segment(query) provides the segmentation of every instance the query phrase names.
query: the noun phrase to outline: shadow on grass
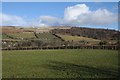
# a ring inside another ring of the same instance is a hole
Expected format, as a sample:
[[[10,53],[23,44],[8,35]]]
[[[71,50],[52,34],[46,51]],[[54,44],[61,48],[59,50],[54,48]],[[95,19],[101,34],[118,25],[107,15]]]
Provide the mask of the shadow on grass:
[[[100,69],[87,66],[82,65],[78,65],[70,63],[61,62],[55,61],[49,61],[48,64],[44,64],[42,67],[49,69],[55,70],[61,73],[62,73],[62,75],[66,76],[64,77],[68,77],[83,78],[87,77],[90,78],[104,78],[102,77],[107,78],[117,78],[118,76],[118,72],[116,71],[112,71],[104,69]]]

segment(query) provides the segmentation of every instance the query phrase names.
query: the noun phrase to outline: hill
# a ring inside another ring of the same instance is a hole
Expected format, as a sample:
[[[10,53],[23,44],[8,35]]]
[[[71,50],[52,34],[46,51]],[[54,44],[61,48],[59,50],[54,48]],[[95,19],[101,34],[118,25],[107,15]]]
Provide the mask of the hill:
[[[87,28],[77,27],[73,27],[69,29],[56,29],[52,30],[52,33],[57,34],[66,34],[74,36],[79,36],[91,38],[95,39],[104,40],[118,40],[118,39],[120,32],[119,32],[115,30],[103,29],[99,29],[95,28],[97,29],[93,28]]]
[[[56,27],[34,28],[27,28],[11,27],[6,26],[2,27],[2,39],[3,43],[2,44],[3,48],[16,47],[16,48],[27,47],[43,47],[60,46],[73,46],[90,45],[116,45],[118,42],[119,35],[120,33],[118,31],[105,29],[97,29],[89,28],[73,27]]]

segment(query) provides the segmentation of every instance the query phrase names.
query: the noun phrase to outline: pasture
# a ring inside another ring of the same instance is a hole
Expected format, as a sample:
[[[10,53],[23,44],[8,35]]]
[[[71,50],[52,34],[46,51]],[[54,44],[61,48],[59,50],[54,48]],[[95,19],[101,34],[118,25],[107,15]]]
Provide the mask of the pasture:
[[[0,32],[0,39],[2,39],[2,34]]]
[[[61,40],[50,33],[38,33],[37,35],[40,40],[44,40],[45,42],[45,40],[50,41],[59,41]]]
[[[89,42],[93,44],[98,44],[101,40],[90,38],[86,37],[78,36],[67,35],[66,33],[66,35],[56,34],[66,41],[75,41],[73,42],[80,41],[85,41]]]
[[[66,49],[62,50],[22,50],[8,51],[4,51],[2,52],[3,58],[3,72],[2,74],[3,78],[101,78],[105,77],[106,78],[117,77],[118,75],[118,52],[114,50],[105,50],[79,49]]]
[[[10,39],[7,35],[3,34],[1,36],[2,39]]]
[[[25,32],[27,33],[23,32],[25,33],[10,33],[7,35],[17,38],[36,38],[33,32]]]

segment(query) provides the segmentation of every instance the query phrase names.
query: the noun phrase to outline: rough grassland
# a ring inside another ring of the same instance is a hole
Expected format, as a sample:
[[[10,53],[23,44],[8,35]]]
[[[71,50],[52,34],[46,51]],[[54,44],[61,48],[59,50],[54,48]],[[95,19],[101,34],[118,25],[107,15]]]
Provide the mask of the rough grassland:
[[[118,57],[118,53],[117,51],[107,50],[94,50],[78,49],[74,50],[76,49],[71,50],[65,49],[67,50],[33,50],[25,51],[20,50],[16,51],[4,51],[2,52],[3,58],[3,78],[35,78],[33,77],[42,78],[74,78],[78,77],[82,78],[83,77],[87,78],[87,77],[91,78],[95,77],[114,77],[118,76]]]

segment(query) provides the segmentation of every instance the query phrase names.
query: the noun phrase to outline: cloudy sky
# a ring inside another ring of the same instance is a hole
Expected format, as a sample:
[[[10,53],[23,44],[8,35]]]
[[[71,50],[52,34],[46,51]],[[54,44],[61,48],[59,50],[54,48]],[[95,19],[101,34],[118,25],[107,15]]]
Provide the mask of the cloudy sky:
[[[117,29],[118,25],[118,15],[117,17],[118,10],[118,6],[117,8],[118,3],[114,2],[106,2],[108,3],[96,2],[92,3],[92,2],[85,3],[77,2],[49,2],[45,3],[39,2],[6,2],[2,3],[2,12],[0,12],[0,19],[2,19],[2,23],[0,23],[1,24],[4,26],[27,26],[25,27],[32,26],[40,27],[57,26],[62,26],[62,25],[84,27],[102,28]]]

